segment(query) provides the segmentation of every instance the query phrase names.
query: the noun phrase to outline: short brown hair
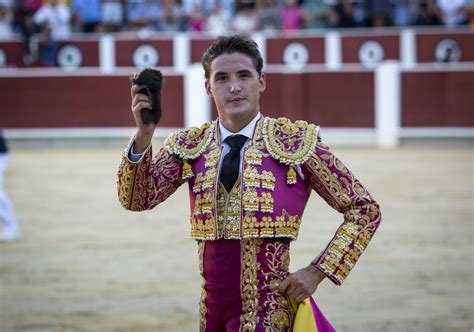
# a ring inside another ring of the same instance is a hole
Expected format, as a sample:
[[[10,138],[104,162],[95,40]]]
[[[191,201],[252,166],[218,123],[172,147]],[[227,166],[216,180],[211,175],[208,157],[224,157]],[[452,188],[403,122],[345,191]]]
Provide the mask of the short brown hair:
[[[233,35],[229,36],[219,36],[206,51],[203,55],[201,61],[205,74],[206,79],[210,79],[211,64],[214,59],[223,54],[241,53],[250,57],[254,64],[255,68],[259,75],[261,75],[263,66],[263,60],[256,42],[249,38],[241,35]]]

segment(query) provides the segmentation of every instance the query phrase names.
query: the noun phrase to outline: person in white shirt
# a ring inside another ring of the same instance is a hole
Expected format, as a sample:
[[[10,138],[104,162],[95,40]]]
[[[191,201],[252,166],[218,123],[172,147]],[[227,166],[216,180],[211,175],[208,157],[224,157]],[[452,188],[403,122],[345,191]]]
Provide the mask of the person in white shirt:
[[[446,26],[454,26],[466,24],[468,19],[468,10],[469,0],[437,0],[437,5],[441,10],[443,14],[443,21]]]
[[[58,2],[58,0],[52,0],[51,3],[43,4],[37,12],[33,16],[33,22],[38,25],[46,25],[50,28],[52,33],[52,37],[54,40],[63,39],[69,38],[71,34],[71,12],[70,7],[66,5]]]

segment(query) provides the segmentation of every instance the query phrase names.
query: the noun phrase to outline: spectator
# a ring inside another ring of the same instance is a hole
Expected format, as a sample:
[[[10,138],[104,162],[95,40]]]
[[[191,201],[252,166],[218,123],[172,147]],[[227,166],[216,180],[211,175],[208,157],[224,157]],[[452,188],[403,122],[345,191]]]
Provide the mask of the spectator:
[[[33,21],[36,25],[41,26],[47,25],[51,31],[51,37],[55,40],[66,38],[70,37],[71,31],[71,12],[69,6],[64,4],[58,3],[58,0],[51,0],[51,3],[47,3],[43,5],[37,10],[33,16]]]
[[[248,35],[254,32],[258,29],[258,12],[256,6],[256,2],[253,0],[243,0],[237,3],[237,12],[232,23],[232,27],[233,31],[239,34]]]
[[[128,17],[131,24],[133,30],[157,30],[160,16],[161,10],[160,6],[158,2],[154,0],[143,0],[138,2],[134,1],[128,1]]]
[[[26,12],[27,14],[31,16],[43,5],[43,1],[41,0],[23,0],[23,8]]]
[[[165,31],[176,31],[183,30],[182,26],[183,18],[181,10],[179,5],[176,0],[162,0],[162,9],[159,18],[159,22],[160,30]]]
[[[189,15],[188,22],[188,30],[198,32],[200,32],[204,30],[205,20],[205,16],[203,10],[197,5],[195,5],[191,11]]]
[[[101,0],[72,0],[71,5],[73,12],[77,17],[81,27],[81,31],[87,33],[92,32],[96,32],[101,22]]]
[[[393,22],[395,26],[402,27],[409,26],[413,24],[414,22],[412,5],[410,0],[399,0],[394,4],[393,15]]]
[[[339,28],[346,28],[355,27],[355,23],[353,19],[353,7],[349,0],[341,0],[340,2],[333,7],[336,19],[335,20],[336,26]]]
[[[280,11],[278,4],[276,0],[260,0],[258,4],[259,14],[259,23],[258,30],[271,31],[276,31],[280,30],[281,26],[281,22]]]
[[[375,27],[392,26],[392,17],[393,17],[391,0],[368,0],[369,14],[371,18],[371,25]],[[347,0],[343,2],[348,2]]]
[[[56,59],[57,53],[57,45],[56,41],[52,37],[52,32],[50,27],[46,24],[42,26],[40,31],[38,35],[38,65],[42,67],[56,67],[57,63]]]
[[[308,0],[303,3],[303,16],[305,24],[304,24],[306,29],[322,29],[329,28],[331,20],[334,16],[331,7],[322,0]]]
[[[119,31],[123,22],[123,6],[121,0],[102,0],[102,15],[101,20],[105,30],[110,32],[114,32]]]
[[[441,11],[442,12],[443,22],[446,26],[451,26],[464,25],[468,23],[468,14],[467,16],[468,10],[469,0],[437,0],[437,4]]]
[[[284,6],[281,12],[282,26],[282,30],[287,31],[294,30],[298,30],[303,28],[303,11],[301,7],[296,0],[285,0]]]
[[[354,23],[356,27],[367,27],[370,25],[367,7],[367,1],[363,0],[357,0],[352,2],[353,12],[352,16],[353,18]]]
[[[436,4],[434,0],[418,0],[415,6],[414,15],[415,21],[415,25],[438,25],[442,24],[442,14],[440,10]]]
[[[13,33],[13,18],[14,18],[13,14],[12,9],[7,6],[0,4],[0,40],[3,39],[8,39],[12,37]]]
[[[230,29],[231,19],[230,13],[223,9],[219,1],[216,1],[214,5],[214,9],[208,18],[206,24],[206,29],[211,35],[215,36],[224,35],[228,33]]]

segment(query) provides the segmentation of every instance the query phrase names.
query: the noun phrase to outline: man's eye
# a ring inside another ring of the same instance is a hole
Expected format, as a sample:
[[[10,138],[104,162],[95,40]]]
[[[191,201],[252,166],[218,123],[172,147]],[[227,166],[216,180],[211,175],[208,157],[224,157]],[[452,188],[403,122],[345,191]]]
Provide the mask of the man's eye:
[[[216,81],[225,81],[226,79],[226,77],[224,76],[220,76],[216,78]]]

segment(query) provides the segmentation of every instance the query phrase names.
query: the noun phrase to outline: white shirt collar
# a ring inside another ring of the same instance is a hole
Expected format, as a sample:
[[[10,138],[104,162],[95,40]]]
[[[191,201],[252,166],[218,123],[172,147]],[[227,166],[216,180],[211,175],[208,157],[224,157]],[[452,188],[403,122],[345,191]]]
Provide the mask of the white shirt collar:
[[[222,144],[227,137],[238,134],[243,135],[250,139],[252,139],[253,135],[256,125],[257,121],[261,118],[262,115],[259,111],[258,113],[250,122],[250,123],[238,132],[235,133],[231,132],[224,127],[220,121],[219,122],[219,133],[220,143]]]

